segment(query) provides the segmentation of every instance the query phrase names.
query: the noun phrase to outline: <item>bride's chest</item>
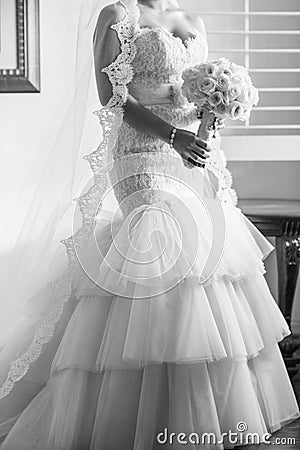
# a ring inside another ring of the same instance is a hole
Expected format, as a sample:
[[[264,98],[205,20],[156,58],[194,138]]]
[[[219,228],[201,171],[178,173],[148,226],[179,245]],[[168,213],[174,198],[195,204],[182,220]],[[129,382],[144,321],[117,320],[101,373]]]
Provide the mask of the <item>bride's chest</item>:
[[[180,76],[185,68],[198,64],[206,60],[208,51],[206,41],[200,33],[198,33],[184,42],[178,37],[173,36],[172,34],[160,28],[144,28],[140,30],[135,42],[136,54],[133,63],[134,75],[134,81],[150,81],[154,79],[164,82],[172,81]]]

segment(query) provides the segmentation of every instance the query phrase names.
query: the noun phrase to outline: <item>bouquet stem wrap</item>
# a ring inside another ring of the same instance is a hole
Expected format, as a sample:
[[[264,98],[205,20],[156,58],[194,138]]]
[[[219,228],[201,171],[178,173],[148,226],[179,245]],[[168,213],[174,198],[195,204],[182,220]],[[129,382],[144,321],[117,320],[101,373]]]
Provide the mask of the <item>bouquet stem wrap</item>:
[[[212,111],[206,107],[204,107],[199,110],[198,109],[199,117],[201,112],[201,122],[198,131],[198,137],[210,144],[214,136],[215,130],[215,122],[217,118],[213,111]]]

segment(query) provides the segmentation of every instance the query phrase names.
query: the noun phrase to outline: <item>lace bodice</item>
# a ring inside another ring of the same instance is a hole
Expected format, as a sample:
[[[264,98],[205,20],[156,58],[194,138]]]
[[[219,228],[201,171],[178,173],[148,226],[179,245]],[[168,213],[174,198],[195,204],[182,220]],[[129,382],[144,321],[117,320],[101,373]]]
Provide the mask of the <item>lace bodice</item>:
[[[172,195],[179,196],[187,192],[187,186],[197,186],[197,191],[201,190],[199,183],[203,182],[203,177],[199,176],[199,169],[190,170],[185,167],[180,156],[170,145],[148,135],[132,127],[123,120],[113,152],[115,163],[111,176],[115,194],[123,213],[127,214],[135,207],[168,198]],[[158,116],[177,127],[196,131],[199,123],[196,114],[196,108],[188,102],[181,94],[180,86],[182,82],[181,74],[187,68],[205,61],[208,55],[207,41],[201,33],[195,31],[193,35],[184,42],[178,37],[163,28],[140,28],[135,40],[135,56],[131,63],[134,75],[127,89],[135,95],[139,93],[143,99],[143,93],[147,92],[154,97],[160,88],[169,84],[174,86],[172,101],[163,104],[144,105]],[[218,170],[217,151],[212,159],[211,167],[216,174]],[[230,181],[227,172],[226,185],[225,192]]]
[[[142,203],[151,203],[165,197],[169,191],[177,195],[181,190],[186,191],[185,185],[180,186],[180,179],[190,184],[195,174],[185,168],[179,155],[167,144],[160,140],[145,134],[130,126],[124,121],[119,131],[119,136],[114,151],[114,161],[123,160],[116,163],[111,177],[113,182],[115,195],[121,206],[123,213],[127,213],[133,208]],[[154,92],[162,86],[168,83],[179,86],[182,81],[181,76],[184,69],[207,59],[208,48],[205,38],[198,32],[184,42],[180,38],[161,28],[141,28],[135,41],[136,54],[132,64],[134,75],[128,90],[141,92],[150,90]],[[145,106],[168,122],[180,127],[191,128],[194,123],[197,127],[197,120],[195,108],[182,97],[178,88],[173,102],[168,104]]]
[[[206,38],[196,30],[191,35],[185,42],[168,31],[159,27],[154,28],[143,28],[139,30],[139,33],[135,41],[136,50],[136,54],[132,64],[134,76],[129,86],[129,91],[137,92],[150,91],[156,92],[162,85],[171,84],[175,87],[174,98],[172,103],[168,105],[152,105],[150,109],[155,113],[169,122],[179,126],[187,126],[196,121],[195,107],[188,103],[186,99],[180,94],[180,87],[183,81],[181,77],[183,71],[187,68],[200,63],[206,60],[208,56],[208,48]]]
[[[190,37],[184,43],[180,38],[175,36],[166,30],[159,27],[154,28],[142,28],[135,42],[136,48],[136,55],[133,61],[134,76],[132,81],[132,85],[148,89],[152,88],[154,89],[165,83],[175,83],[180,81],[183,70],[188,67],[207,60],[208,52],[206,40],[199,32],[195,31],[195,35]]]

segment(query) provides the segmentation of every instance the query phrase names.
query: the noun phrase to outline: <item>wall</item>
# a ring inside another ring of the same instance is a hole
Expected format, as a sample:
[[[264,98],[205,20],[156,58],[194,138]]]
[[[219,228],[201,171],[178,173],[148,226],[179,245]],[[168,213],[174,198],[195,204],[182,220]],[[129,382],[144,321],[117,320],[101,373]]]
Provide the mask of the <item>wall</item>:
[[[46,159],[55,135],[64,115],[71,94],[73,83],[72,78],[75,54],[75,37],[80,0],[65,1],[59,0],[40,0],[41,36],[41,94],[0,94],[0,185],[2,212],[5,215],[20,189],[24,194],[23,199],[27,199],[26,192],[31,192],[37,180],[38,170]]]
[[[300,161],[229,161],[228,166],[233,175],[234,183],[234,187],[241,199],[253,198],[284,199],[291,199],[300,200]],[[275,252],[273,252],[266,261],[267,277],[270,287],[275,298],[277,299],[277,270]],[[293,317],[292,318],[292,327],[295,332],[300,333],[300,280],[299,280],[295,296]],[[274,239],[271,239],[272,244],[274,245]]]
[[[300,161],[229,161],[228,166],[234,176],[234,185],[238,193],[239,197],[244,198],[296,199],[300,199]],[[243,149],[241,146],[240,153],[243,153]]]

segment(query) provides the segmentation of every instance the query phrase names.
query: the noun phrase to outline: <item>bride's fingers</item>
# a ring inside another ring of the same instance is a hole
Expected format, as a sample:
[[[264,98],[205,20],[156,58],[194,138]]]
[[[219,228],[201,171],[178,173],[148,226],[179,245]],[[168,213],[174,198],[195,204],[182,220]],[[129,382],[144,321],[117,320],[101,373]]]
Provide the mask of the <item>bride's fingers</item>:
[[[196,144],[198,148],[199,147],[209,152],[211,149],[211,148],[206,141],[205,141],[201,139],[197,136],[195,136],[195,144]]]
[[[200,157],[192,151],[186,151],[181,155],[183,160],[187,162],[189,164],[193,165],[193,167],[199,167],[204,168],[206,163],[206,159]]]
[[[201,158],[205,158],[204,159],[208,158],[210,154],[209,153],[207,150],[202,149],[198,146],[195,144],[191,144],[188,149],[188,150],[192,152]]]
[[[188,159],[188,160],[193,166],[201,168],[205,168],[205,163],[206,165],[205,161],[199,162],[194,161],[190,156]]]
[[[195,163],[200,164],[204,164],[206,163],[208,158],[205,156],[200,156],[194,152],[191,152],[189,156],[189,158],[191,158]]]
[[[182,158],[185,166],[191,169],[198,165],[198,161],[191,157],[191,153],[187,151],[186,151],[181,154],[181,156]],[[201,165],[203,162],[202,160],[202,162]]]
[[[189,169],[192,169],[196,166],[190,162],[186,159],[183,158],[182,161],[183,159],[183,163],[185,167]]]

